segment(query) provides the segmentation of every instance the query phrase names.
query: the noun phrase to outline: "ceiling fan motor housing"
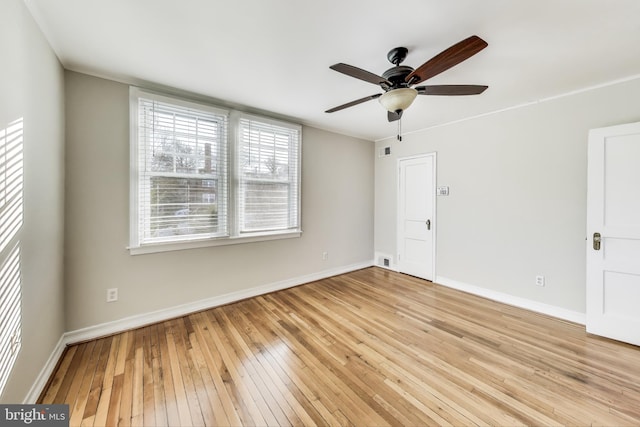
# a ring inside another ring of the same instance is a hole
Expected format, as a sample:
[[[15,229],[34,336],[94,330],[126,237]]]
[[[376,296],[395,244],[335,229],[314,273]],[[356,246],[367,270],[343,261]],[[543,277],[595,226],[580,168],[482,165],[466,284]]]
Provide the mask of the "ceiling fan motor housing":
[[[391,89],[395,89],[403,87],[409,87],[405,79],[410,73],[414,71],[413,67],[405,66],[396,66],[389,69],[383,73],[382,77],[392,83]]]

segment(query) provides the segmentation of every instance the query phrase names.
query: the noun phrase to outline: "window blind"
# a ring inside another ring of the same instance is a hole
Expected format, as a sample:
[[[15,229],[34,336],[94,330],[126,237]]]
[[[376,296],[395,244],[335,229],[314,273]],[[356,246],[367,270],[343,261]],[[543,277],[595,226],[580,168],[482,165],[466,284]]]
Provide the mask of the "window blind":
[[[227,116],[225,112],[186,102],[166,102],[153,97],[138,97],[138,234],[139,244],[208,238],[228,235],[227,212],[228,206],[227,187]]]
[[[300,127],[243,115],[239,120],[238,133],[238,220],[240,233],[265,232],[279,230],[299,229],[300,135]]]

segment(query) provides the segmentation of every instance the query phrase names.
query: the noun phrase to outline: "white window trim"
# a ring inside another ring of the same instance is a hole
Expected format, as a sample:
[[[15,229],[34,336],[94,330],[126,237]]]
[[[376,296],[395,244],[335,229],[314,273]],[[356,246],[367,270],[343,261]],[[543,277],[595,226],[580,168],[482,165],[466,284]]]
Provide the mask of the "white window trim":
[[[266,117],[242,113],[232,110],[228,110],[202,103],[172,96],[167,96],[151,91],[131,86],[129,99],[130,123],[130,202],[129,211],[130,245],[126,248],[131,255],[136,255],[229,245],[273,240],[297,238],[302,235],[301,210],[301,175],[302,129],[300,125],[273,119]],[[139,240],[138,217],[138,178],[139,174],[138,149],[138,100],[139,96],[148,96],[161,101],[183,106],[199,108],[228,116],[227,145],[228,162],[227,166],[228,182],[229,188],[227,193],[228,201],[227,206],[228,214],[227,225],[231,231],[237,229],[237,188],[236,181],[237,155],[236,150],[239,136],[237,134],[237,123],[240,117],[248,118],[276,125],[294,128],[298,130],[300,135],[298,151],[298,170],[297,183],[299,191],[297,202],[298,228],[294,230],[279,230],[271,232],[261,232],[248,234],[214,237],[192,238],[187,240],[140,244]]]

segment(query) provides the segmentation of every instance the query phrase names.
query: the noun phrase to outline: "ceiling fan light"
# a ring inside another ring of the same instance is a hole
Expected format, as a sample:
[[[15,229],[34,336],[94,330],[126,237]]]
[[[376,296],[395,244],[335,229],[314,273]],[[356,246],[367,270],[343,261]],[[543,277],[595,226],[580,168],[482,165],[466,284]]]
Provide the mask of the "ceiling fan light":
[[[416,89],[412,88],[397,88],[389,91],[383,94],[378,98],[381,105],[389,112],[396,112],[399,110],[405,110],[412,104],[418,93]]]

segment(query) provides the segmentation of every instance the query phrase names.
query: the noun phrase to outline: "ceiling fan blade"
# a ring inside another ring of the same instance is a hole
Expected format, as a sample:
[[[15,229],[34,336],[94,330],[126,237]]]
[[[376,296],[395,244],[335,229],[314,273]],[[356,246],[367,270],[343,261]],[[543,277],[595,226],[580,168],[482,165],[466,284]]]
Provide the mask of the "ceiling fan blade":
[[[411,85],[416,84],[433,77],[447,70],[469,58],[482,50],[488,46],[487,42],[477,36],[474,35],[463,40],[443,51],[439,54],[429,60],[409,74],[404,80]]]
[[[325,111],[325,113],[330,113],[338,111],[349,107],[354,106],[367,101],[380,97],[383,94],[376,94],[361,98],[330,109]]]
[[[382,77],[368,71],[347,64],[341,63],[337,63],[329,67],[334,70],[347,75],[367,82],[379,85],[384,85],[391,86],[390,82]]]
[[[417,90],[419,95],[453,96],[476,95],[483,93],[488,87],[483,85],[431,85],[427,86],[420,86],[413,88]]]
[[[398,112],[388,112],[388,121],[391,122],[399,120],[401,118],[403,111],[401,110],[396,111]]]

